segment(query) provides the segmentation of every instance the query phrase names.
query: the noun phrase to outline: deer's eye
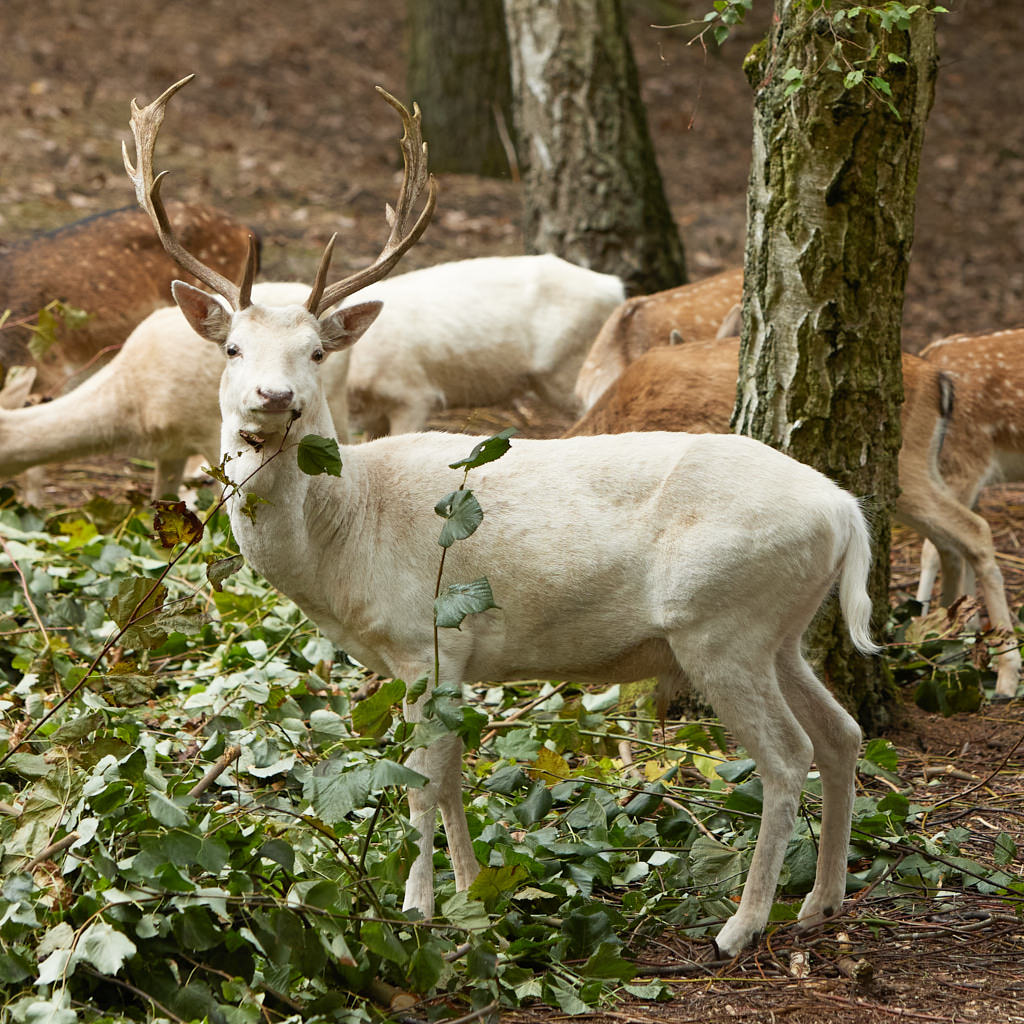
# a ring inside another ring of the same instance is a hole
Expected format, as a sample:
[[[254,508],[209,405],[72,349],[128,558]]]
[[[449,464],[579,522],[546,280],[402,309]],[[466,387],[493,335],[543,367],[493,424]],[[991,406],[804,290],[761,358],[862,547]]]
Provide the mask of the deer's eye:
[[[324,357],[324,353],[322,349],[316,349],[312,354],[312,360],[317,363],[323,362]]]
[[[224,350],[227,357],[235,357],[239,355],[240,351],[237,345],[232,343],[226,345]]]

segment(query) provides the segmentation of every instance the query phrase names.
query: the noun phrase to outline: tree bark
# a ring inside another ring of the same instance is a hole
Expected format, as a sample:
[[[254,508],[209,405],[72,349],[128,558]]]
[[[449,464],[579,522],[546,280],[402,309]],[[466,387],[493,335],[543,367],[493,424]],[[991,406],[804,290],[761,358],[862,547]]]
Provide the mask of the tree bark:
[[[524,233],[527,252],[552,252],[582,266],[622,277],[630,293],[648,293],[686,282],[683,247],[665,197],[639,93],[639,79],[618,0],[505,0],[520,158],[524,173]]]
[[[429,141],[431,169],[437,172],[472,173],[492,177],[509,177],[509,159],[500,132],[506,131],[511,145],[513,128],[511,86],[508,44],[501,0],[410,0],[407,4],[408,60],[408,92],[421,106],[424,138]]]
[[[768,40],[747,57],[746,68],[755,90],[754,139],[749,189],[741,361],[734,426],[823,471],[852,493],[863,496],[871,524],[875,559],[870,581],[876,637],[881,635],[888,612],[890,510],[898,493],[899,407],[903,397],[900,358],[900,323],[913,230],[915,193],[924,127],[933,100],[936,65],[934,24],[930,15],[914,15],[909,31],[883,32],[863,15],[843,24],[839,62],[863,58],[875,44],[906,62],[887,63],[884,72],[898,116],[864,85],[844,88],[844,73],[827,68],[836,40],[829,14],[797,0],[776,0],[776,18]],[[883,658],[861,658],[850,646],[836,603],[831,601],[809,635],[809,648],[830,685],[870,733],[889,725],[895,690]],[[804,85],[787,98],[788,68],[802,72]]]

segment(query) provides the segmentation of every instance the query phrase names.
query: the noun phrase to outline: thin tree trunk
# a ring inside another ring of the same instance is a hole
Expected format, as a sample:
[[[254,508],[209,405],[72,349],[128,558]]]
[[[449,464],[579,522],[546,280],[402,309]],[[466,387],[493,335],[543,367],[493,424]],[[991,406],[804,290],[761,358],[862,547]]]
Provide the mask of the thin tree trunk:
[[[505,0],[521,164],[524,169],[524,230],[527,252],[552,252],[578,264],[622,277],[631,293],[648,293],[686,282],[682,244],[664,194],[640,96],[638,76],[618,0]]]
[[[500,134],[507,131],[510,143],[513,129],[509,52],[501,0],[407,0],[408,61],[408,90],[422,108],[424,138],[429,141],[431,169],[437,172],[472,173],[493,177],[507,177],[510,173],[509,158]]]
[[[871,520],[875,557],[870,586],[875,608],[874,630],[880,637],[888,611],[890,511],[898,492],[897,468],[902,394],[900,325],[913,228],[915,193],[925,123],[933,98],[936,67],[934,24],[928,15],[915,15],[909,31],[881,32],[863,16],[845,23],[842,53],[853,60],[865,56],[875,44],[907,63],[886,63],[885,73],[899,117],[863,85],[845,89],[842,75],[827,68],[834,40],[829,13],[785,0],[776,0],[776,20],[768,40],[747,58],[747,69],[756,90],[744,287],[744,322],[735,424],[746,432],[821,470],[864,501]],[[829,683],[870,733],[888,725],[894,691],[884,660],[859,657],[850,646],[834,601],[813,629],[810,646]],[[790,67],[803,73],[804,85],[787,98]]]

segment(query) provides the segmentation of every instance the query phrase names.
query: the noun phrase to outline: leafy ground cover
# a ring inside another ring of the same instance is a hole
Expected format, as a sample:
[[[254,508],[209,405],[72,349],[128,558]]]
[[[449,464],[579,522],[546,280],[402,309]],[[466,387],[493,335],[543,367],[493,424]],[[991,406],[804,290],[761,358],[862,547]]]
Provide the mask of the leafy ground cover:
[[[226,1022],[473,1018],[586,1013],[682,1020],[679,1007],[730,1005],[740,1017],[788,1007],[793,1019],[826,1005],[894,1007],[893,966],[939,947],[959,971],[985,945],[986,964],[1005,965],[1004,998],[1012,993],[1011,963],[1023,952],[1019,739],[982,774],[908,761],[887,739],[871,740],[863,752],[850,857],[850,903],[840,921],[811,939],[788,928],[813,877],[820,793],[816,774],[809,775],[767,943],[728,964],[712,962],[708,939],[733,909],[759,825],[761,787],[752,764],[713,720],[658,723],[643,684],[588,693],[554,682],[477,689],[461,707],[450,690],[438,690],[426,722],[412,729],[401,718],[406,681],[376,680],[351,663],[235,557],[224,516],[214,513],[204,529],[170,506],[157,513],[101,500],[49,519],[9,504],[1,511],[0,616],[3,763],[0,769],[0,973],[6,1018],[17,1024],[161,1020]],[[442,845],[437,848],[440,917],[428,923],[400,911],[405,869],[414,855],[402,790],[421,781],[403,761],[440,729],[459,729],[472,749],[464,782],[481,875],[468,893],[455,893]],[[904,663],[912,676],[933,660],[926,645]]]

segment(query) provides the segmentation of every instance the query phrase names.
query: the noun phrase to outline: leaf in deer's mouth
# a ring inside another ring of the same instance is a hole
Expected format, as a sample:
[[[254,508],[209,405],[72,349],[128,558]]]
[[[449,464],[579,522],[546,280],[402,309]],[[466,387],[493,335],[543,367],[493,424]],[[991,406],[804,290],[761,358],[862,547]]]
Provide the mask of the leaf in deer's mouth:
[[[245,430],[240,430],[239,433],[240,438],[256,450],[255,451],[260,452],[265,443],[265,439],[252,432]]]

